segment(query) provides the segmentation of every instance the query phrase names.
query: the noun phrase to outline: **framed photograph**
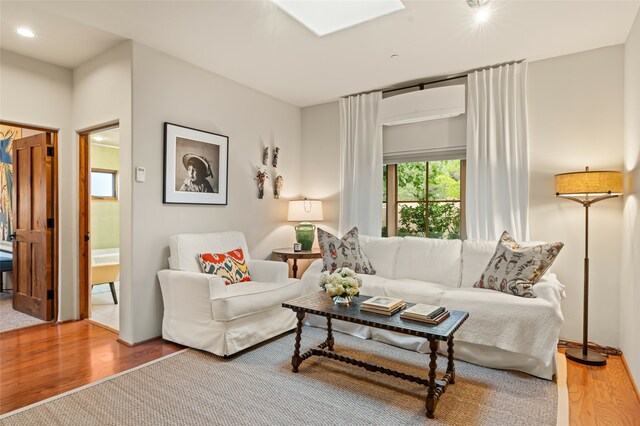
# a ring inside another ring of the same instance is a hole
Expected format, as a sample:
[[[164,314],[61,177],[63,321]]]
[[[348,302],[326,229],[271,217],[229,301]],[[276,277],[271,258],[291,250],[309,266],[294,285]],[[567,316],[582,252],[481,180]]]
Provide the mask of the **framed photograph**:
[[[164,122],[164,129],[165,140],[164,155],[165,160],[164,169],[164,182],[163,203],[227,205],[228,175],[228,144],[229,138],[226,136]]]

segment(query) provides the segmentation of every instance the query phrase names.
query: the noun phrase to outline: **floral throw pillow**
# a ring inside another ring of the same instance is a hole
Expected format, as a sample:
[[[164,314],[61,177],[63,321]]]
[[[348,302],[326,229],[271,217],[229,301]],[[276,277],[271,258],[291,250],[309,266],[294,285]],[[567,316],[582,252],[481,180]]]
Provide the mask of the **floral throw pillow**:
[[[317,230],[319,246],[324,264],[322,271],[328,271],[332,273],[339,268],[346,267],[358,273],[371,275],[375,274],[375,270],[360,247],[357,227],[354,227],[341,238],[319,228]]]
[[[240,282],[252,281],[251,279],[242,248],[239,248],[223,254],[211,254],[213,253],[195,254],[200,263],[203,272],[219,276],[225,279],[227,285]]]
[[[533,287],[552,264],[558,255],[564,244],[560,242],[546,244],[530,247],[523,247],[519,244],[505,231],[502,235],[498,243],[494,254],[481,277],[473,286],[477,288],[484,288],[528,298],[534,298]]]

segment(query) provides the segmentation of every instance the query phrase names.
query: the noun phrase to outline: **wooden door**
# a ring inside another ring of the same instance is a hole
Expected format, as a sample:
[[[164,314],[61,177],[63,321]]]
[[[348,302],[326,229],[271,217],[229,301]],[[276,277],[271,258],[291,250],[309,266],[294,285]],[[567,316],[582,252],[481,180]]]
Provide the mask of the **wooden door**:
[[[13,197],[15,231],[13,245],[13,284],[14,288],[13,305],[15,310],[49,321],[53,319],[54,279],[53,280],[54,236],[53,230],[54,224],[53,139],[51,133],[42,133],[13,141],[14,188]]]
[[[89,318],[91,313],[91,256],[90,211],[91,207],[90,184],[90,132],[86,132],[79,135],[79,239],[79,295],[80,319]]]

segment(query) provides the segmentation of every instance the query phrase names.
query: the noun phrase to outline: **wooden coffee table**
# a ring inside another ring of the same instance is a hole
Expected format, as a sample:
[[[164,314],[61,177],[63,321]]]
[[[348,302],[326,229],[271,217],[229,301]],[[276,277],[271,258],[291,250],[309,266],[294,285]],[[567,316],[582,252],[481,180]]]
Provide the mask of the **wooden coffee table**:
[[[468,312],[460,311],[450,311],[450,316],[439,325],[433,326],[414,321],[402,319],[399,314],[388,316],[363,311],[359,309],[360,302],[369,298],[369,296],[361,296],[353,299],[352,305],[347,306],[334,304],[331,298],[324,291],[319,292],[294,299],[283,303],[283,307],[292,309],[297,314],[297,325],[294,352],[292,359],[293,372],[297,373],[299,365],[308,358],[315,355],[329,358],[361,367],[427,386],[426,409],[426,416],[433,419],[435,409],[439,399],[445,391],[447,386],[455,383],[454,348],[453,336],[455,332],[469,316]],[[333,353],[334,339],[332,333],[331,319],[340,320],[372,327],[425,338],[429,341],[430,359],[428,374],[428,379],[407,374],[373,364]],[[327,339],[319,345],[301,354],[300,350],[302,327],[302,323],[306,313],[327,317]],[[440,341],[446,341],[448,346],[448,362],[446,372],[440,380],[436,380],[437,352]],[[407,307],[414,305],[407,302]]]

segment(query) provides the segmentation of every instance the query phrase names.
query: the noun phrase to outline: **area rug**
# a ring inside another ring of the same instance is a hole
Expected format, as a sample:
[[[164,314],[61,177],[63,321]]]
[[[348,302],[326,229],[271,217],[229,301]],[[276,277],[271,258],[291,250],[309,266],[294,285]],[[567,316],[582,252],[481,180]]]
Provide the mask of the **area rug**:
[[[28,326],[39,324],[43,324],[46,322],[39,319],[17,311],[12,308],[12,297],[10,293],[0,293],[0,332],[11,330]]]
[[[460,361],[456,362],[457,380],[442,397],[432,420],[425,417],[426,387],[324,358],[313,357],[302,364],[298,374],[292,373],[290,363],[294,342],[294,334],[287,334],[228,360],[196,350],[187,350],[99,383],[3,416],[0,424],[5,425],[204,425],[513,425],[555,425],[557,420],[558,388],[555,383],[519,373],[489,369]],[[416,375],[426,376],[427,355],[337,333],[335,351]],[[326,330],[304,327],[303,348],[324,340]],[[446,359],[438,358],[439,373],[445,368]]]

